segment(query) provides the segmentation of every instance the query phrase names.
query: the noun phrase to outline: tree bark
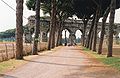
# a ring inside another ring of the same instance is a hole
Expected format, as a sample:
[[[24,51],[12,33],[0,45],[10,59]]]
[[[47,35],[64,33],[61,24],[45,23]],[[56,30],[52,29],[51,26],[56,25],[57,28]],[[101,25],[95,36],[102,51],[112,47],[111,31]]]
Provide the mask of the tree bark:
[[[54,32],[55,28],[54,28],[56,24],[55,23],[56,13],[54,12],[56,12],[55,8],[56,10],[55,6],[56,2],[57,1],[53,0],[51,2],[52,11],[51,9],[51,19],[50,30],[49,39],[48,46],[48,50],[52,50],[50,49],[55,47],[55,42],[54,37],[55,39],[55,33],[54,35],[55,31]],[[54,40],[54,41],[53,42],[53,40]]]
[[[94,14],[91,26],[87,39],[87,44],[86,48],[89,48],[89,45],[92,33],[94,25],[95,20],[95,16]]]
[[[96,12],[96,16],[95,20],[94,31],[93,44],[92,50],[96,52],[96,48],[97,40],[97,31],[98,27],[97,29],[99,20],[100,9],[99,8]]]
[[[63,26],[62,26],[60,31],[60,35],[59,46],[62,46],[62,30]]]
[[[54,0],[53,5],[53,19],[52,17],[53,23],[53,29],[52,36],[53,34],[52,38],[53,36],[52,41],[52,48],[55,48],[55,38],[56,26],[56,0]]]
[[[85,46],[85,41],[86,29],[88,21],[88,19],[86,20],[87,19],[83,19],[84,26],[83,29],[83,35],[82,42],[82,46]]]
[[[40,0],[36,0],[36,4],[35,9],[36,13],[35,18],[35,34],[33,44],[33,48],[32,53],[33,55],[37,55],[38,53],[37,54],[38,50],[38,43],[39,39],[37,38],[39,38],[40,28]]]
[[[107,18],[110,11],[110,7],[108,7],[105,12],[103,16],[102,23],[102,27],[101,32],[99,45],[98,50],[98,54],[102,54],[102,48],[104,37],[105,31],[105,27]]]
[[[116,4],[116,0],[111,0],[110,10],[110,14],[109,23],[110,24],[108,30],[109,30],[108,41],[108,52],[107,57],[112,57],[112,53],[113,45],[113,28],[114,24],[115,12]]]
[[[92,50],[92,48],[93,36],[94,32],[92,30],[90,38],[89,49]]]
[[[52,25],[50,23],[50,30],[49,37],[48,46],[48,50],[51,50],[51,44],[52,40],[51,42],[52,38]]]
[[[56,46],[57,48],[59,46],[60,38],[60,34],[61,26],[61,22],[60,20],[58,28],[57,31],[58,29],[57,33],[58,33]]]
[[[23,59],[23,0],[16,0],[16,5],[17,3],[16,10],[16,59]]]
[[[87,38],[88,36],[85,30],[85,38],[86,36],[85,41],[85,45],[83,46],[87,47]],[[87,24],[89,20],[87,18]],[[86,23],[86,27],[87,29],[87,25]]]

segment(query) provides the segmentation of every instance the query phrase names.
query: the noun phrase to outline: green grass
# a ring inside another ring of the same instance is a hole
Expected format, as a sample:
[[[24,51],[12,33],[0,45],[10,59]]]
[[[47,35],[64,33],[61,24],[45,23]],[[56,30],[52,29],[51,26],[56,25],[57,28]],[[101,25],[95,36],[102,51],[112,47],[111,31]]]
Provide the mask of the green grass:
[[[0,63],[0,73],[4,72],[11,69],[15,69],[17,65],[18,66],[22,64],[23,64],[23,60],[19,60],[11,59],[12,60],[5,61]]]
[[[84,51],[91,51],[87,48],[83,48]]]
[[[94,57],[98,60],[105,64],[115,68],[120,71],[120,58],[118,57],[111,57],[107,58],[106,55],[100,55],[96,53],[98,52],[93,52],[88,49],[84,48],[83,49],[85,52],[93,57]]]

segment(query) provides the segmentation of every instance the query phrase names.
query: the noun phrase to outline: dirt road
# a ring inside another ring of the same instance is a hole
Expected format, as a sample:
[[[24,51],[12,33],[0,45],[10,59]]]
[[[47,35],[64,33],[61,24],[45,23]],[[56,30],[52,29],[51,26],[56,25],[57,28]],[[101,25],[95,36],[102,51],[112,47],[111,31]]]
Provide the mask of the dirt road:
[[[57,50],[52,52],[45,55],[39,56],[35,59],[31,60],[24,60],[29,62],[28,63],[21,67],[15,70],[4,74],[5,75],[1,78],[120,78],[120,74],[115,70],[107,66],[93,60],[82,52],[79,47],[74,47],[70,46],[72,47],[63,47]]]

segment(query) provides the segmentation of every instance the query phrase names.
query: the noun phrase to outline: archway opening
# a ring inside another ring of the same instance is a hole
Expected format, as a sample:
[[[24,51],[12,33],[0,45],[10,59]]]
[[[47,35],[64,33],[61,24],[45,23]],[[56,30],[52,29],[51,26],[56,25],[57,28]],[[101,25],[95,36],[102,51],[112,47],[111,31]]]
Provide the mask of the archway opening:
[[[100,38],[101,34],[101,30],[99,33],[98,31],[97,37]]]
[[[119,39],[120,37],[120,32],[118,35]]]
[[[76,38],[76,43],[80,43],[81,41],[82,32],[79,30],[77,30],[75,34]]]
[[[114,45],[119,45],[120,43],[120,33],[116,32],[113,37],[114,41]]]
[[[64,29],[62,32],[62,43],[63,45],[67,45],[68,41],[69,43],[69,39],[70,31],[69,33],[68,29]]]
[[[99,44],[101,35],[101,31],[100,30],[97,34],[97,44]]]

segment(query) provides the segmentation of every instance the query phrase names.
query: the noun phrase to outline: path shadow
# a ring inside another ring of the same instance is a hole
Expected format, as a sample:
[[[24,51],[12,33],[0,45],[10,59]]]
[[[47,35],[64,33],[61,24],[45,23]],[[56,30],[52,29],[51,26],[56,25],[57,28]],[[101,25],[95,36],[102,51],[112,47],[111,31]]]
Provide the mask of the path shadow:
[[[67,49],[70,50],[74,50],[77,51],[75,50],[80,51],[84,49],[82,49],[70,48],[72,49]]]
[[[72,72],[68,74],[64,75],[64,78],[120,78],[120,73],[113,70],[109,68],[105,69],[107,68],[102,67],[98,68],[98,67],[93,68],[95,69],[91,69],[88,67],[84,67],[86,68],[72,69],[72,70],[76,72]],[[111,73],[111,71],[112,71],[112,72]]]
[[[0,78],[16,78],[18,77],[10,76],[11,75],[0,74]]]
[[[39,56],[52,57],[56,57],[65,58],[69,58],[78,59],[82,59],[82,57],[76,57],[64,56],[60,56],[48,55],[39,55]],[[84,57],[83,59],[85,59]]]
[[[83,64],[79,65],[75,64],[70,64],[60,63],[50,62],[38,61],[33,60],[29,60],[23,59],[26,61],[35,63],[44,64],[55,65],[59,66],[63,66],[76,67],[109,67],[107,66],[99,65],[95,64],[89,65],[83,65],[85,64],[81,65]]]

